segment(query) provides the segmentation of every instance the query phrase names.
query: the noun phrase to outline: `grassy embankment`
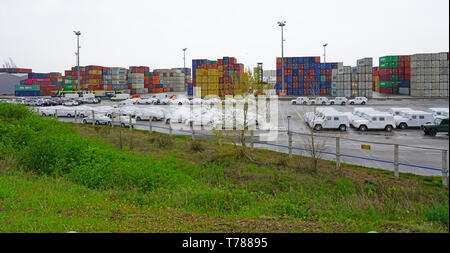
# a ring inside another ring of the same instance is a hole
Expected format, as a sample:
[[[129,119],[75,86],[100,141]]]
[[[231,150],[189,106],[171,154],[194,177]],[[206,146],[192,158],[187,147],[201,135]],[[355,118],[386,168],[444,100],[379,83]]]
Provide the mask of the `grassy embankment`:
[[[238,155],[233,146],[206,141],[192,142],[189,138],[135,130],[131,132],[124,129],[62,123],[54,119],[42,118],[32,114],[24,106],[5,104],[0,104],[0,232],[65,232],[73,230],[80,232],[365,232],[373,230],[380,232],[449,232],[449,190],[441,186],[441,179],[437,177],[424,177],[402,174],[398,180],[389,172],[349,165],[344,165],[341,171],[337,171],[331,161],[320,161],[318,171],[311,170],[312,161],[308,158],[296,156],[291,160],[284,154],[263,150],[255,150],[252,155],[256,163]],[[119,131],[122,131],[122,149],[120,149]]]

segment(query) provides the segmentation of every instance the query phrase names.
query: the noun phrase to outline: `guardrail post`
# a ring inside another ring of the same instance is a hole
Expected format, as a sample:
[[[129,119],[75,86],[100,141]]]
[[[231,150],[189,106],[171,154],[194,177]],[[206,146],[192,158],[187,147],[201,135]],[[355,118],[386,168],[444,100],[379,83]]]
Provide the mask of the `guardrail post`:
[[[55,109],[55,112],[54,117],[57,118],[57,115],[58,109]]]
[[[336,137],[336,169],[339,170],[340,168],[340,137]]]
[[[93,109],[92,111],[92,122],[93,120],[92,125],[95,125],[95,113]]]
[[[112,112],[111,117],[111,126],[113,129],[114,125],[114,115],[115,117],[114,112]]]
[[[192,121],[190,122],[191,136],[192,140],[196,139],[195,138],[195,133],[193,127],[193,122]]]
[[[169,134],[171,137],[172,133],[172,123],[170,118],[169,120]]]
[[[129,126],[131,132],[132,130],[132,117],[130,113],[129,115]]]
[[[76,124],[77,122],[77,110],[75,110],[74,113],[74,120]]]
[[[153,131],[152,130],[152,123],[153,117],[149,117],[149,127],[150,135]]]
[[[395,177],[399,178],[399,165],[398,161],[399,155],[399,146],[398,144],[394,144],[394,173]]]
[[[253,137],[254,139],[254,133],[252,128],[250,131],[250,142],[251,140],[250,145],[250,147],[253,152],[254,149],[254,142]]]
[[[292,132],[289,131],[288,135],[289,137],[289,158],[292,158]]]
[[[448,167],[447,160],[447,150],[442,150],[442,182],[443,186],[447,186],[448,185],[447,178]]]

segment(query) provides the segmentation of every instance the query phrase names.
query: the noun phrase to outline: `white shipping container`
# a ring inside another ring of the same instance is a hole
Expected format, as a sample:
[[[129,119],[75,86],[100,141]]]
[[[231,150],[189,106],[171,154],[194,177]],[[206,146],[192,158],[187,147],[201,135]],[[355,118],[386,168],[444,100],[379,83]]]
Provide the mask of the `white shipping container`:
[[[447,60],[447,53],[446,52],[442,52],[440,53],[439,54],[439,59],[442,60]]]

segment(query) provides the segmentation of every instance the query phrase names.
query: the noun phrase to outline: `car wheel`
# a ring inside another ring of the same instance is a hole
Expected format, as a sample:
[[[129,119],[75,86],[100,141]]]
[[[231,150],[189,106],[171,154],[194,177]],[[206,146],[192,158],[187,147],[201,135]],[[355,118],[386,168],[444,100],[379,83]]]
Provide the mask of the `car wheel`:
[[[315,125],[314,130],[316,131],[320,131],[322,128],[322,126],[320,125]]]
[[[72,115],[71,114],[67,114],[67,117],[72,117]]]
[[[112,122],[110,121],[106,124],[110,126],[112,125]]]
[[[391,132],[393,129],[394,128],[390,125],[389,125],[385,127],[385,129],[387,132]]]
[[[322,102],[322,105],[325,105],[326,103],[327,102]]]
[[[295,101],[291,103],[295,105],[297,103]]]
[[[84,119],[83,122],[85,124],[88,122]]]
[[[96,125],[100,125],[100,122],[97,120],[95,123]]]
[[[365,125],[361,125],[359,128],[360,131],[367,131],[367,127]]]
[[[363,101],[361,104],[364,105],[367,103]]]
[[[306,103],[308,102],[303,102],[304,105],[308,104]]]
[[[342,101],[341,105],[345,105],[347,103],[343,102]]]
[[[430,128],[429,133],[431,136],[436,136],[437,132],[437,130],[435,129],[431,129]]]
[[[121,127],[125,127],[125,124],[123,123],[121,123]]]
[[[330,105],[334,105],[334,102],[330,102]]]
[[[179,101],[178,105],[182,105],[181,101],[180,103]]]
[[[44,113],[41,115],[44,117],[48,116]]]
[[[407,124],[406,123],[402,123],[398,126],[402,129],[406,129],[407,128]]]
[[[137,121],[141,121],[141,118],[139,117],[136,118]]]
[[[342,131],[346,131],[346,125],[340,125],[339,130]]]
[[[354,105],[354,102],[350,102],[350,105]]]
[[[80,114],[80,117],[83,118],[86,116],[84,114]]]

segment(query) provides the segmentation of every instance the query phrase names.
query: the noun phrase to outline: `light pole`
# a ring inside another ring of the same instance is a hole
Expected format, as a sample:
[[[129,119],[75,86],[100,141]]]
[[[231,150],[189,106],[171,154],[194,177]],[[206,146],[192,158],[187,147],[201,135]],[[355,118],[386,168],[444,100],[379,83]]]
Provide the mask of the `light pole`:
[[[77,37],[77,52],[75,53],[77,56],[77,71],[78,75],[77,80],[78,83],[77,84],[78,91],[80,91],[80,70],[79,53],[79,48],[80,50],[79,41],[79,37],[81,34],[81,32],[79,31],[74,31],[74,32]]]
[[[325,43],[324,45],[323,43],[324,51],[324,61],[326,64],[326,47],[328,44],[329,43]]]
[[[185,55],[187,48],[183,48],[183,57],[184,65],[183,69],[184,77],[184,88],[186,92],[186,74],[185,59]]]
[[[282,64],[281,66],[282,82],[281,88],[284,93],[284,41],[283,32],[283,28],[286,24],[286,21],[279,21],[278,24],[281,28],[281,42]]]

